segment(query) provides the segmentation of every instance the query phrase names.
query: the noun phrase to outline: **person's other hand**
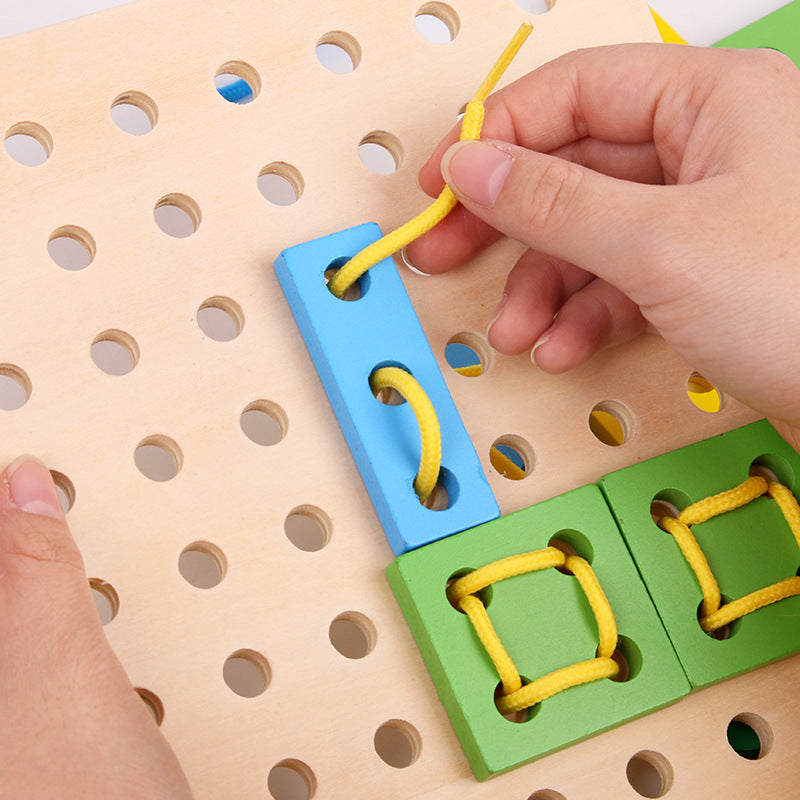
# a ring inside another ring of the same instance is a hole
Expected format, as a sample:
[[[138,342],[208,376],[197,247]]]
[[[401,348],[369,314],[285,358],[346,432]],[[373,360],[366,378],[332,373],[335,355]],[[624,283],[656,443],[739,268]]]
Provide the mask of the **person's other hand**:
[[[79,552],[69,532],[49,470],[30,456],[15,460],[0,475],[0,694],[3,698],[0,731],[0,799],[5,800],[88,800],[191,800],[192,794],[175,756],[124,671],[105,638]]]
[[[483,141],[457,143],[457,127],[440,145],[420,174],[421,187],[434,196],[446,180],[462,203],[441,225],[407,248],[406,259],[423,273],[441,273],[473,256],[504,233],[529,247],[508,275],[504,295],[488,336],[498,351],[513,355],[530,349],[539,368],[557,374],[582,363],[598,350],[634,338],[650,324],[693,366],[717,386],[772,419],[788,439],[800,450],[800,373],[797,356],[800,331],[800,73],[785,56],[773,51],[738,51],[658,45],[625,45],[574,52],[551,62],[492,96],[488,101]]]

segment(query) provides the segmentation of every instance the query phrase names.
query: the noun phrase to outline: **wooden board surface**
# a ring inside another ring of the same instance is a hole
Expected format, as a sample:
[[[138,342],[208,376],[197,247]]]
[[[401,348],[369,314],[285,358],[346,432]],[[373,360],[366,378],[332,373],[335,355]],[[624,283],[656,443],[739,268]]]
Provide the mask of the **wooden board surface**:
[[[787,702],[800,688],[797,664],[785,662],[693,696],[674,707],[482,785],[474,781],[382,572],[392,558],[270,266],[282,248],[372,219],[388,230],[425,205],[414,176],[524,15],[512,0],[453,0],[459,30],[451,44],[430,44],[414,27],[417,2],[216,2],[143,0],[129,6],[0,42],[0,130],[26,133],[41,125],[53,152],[42,166],[21,166],[0,151],[0,257],[5,301],[0,319],[0,363],[25,370],[32,392],[21,409],[0,412],[0,459],[33,451],[72,481],[76,498],[68,517],[91,574],[114,586],[120,610],[105,630],[135,684],[156,693],[166,710],[162,728],[177,752],[198,798],[268,798],[267,777],[274,765],[291,758],[319,798],[521,798],[548,787],[569,798],[639,797],[626,779],[626,763],[637,750],[655,750],[671,762],[675,776],[669,797],[751,797],[761,791],[787,797],[792,781],[791,741],[800,731]],[[489,353],[484,376],[472,379],[453,373],[444,360],[444,346],[455,334],[472,333],[479,347],[518,247],[506,241],[450,276],[427,279],[402,268],[403,278],[505,514],[596,479],[607,472],[751,421],[753,413],[730,400],[717,415],[698,411],[685,395],[692,369],[651,335],[602,356],[566,377],[543,376],[527,360]],[[506,78],[510,80],[568,49],[610,42],[657,39],[648,9],[637,0],[559,0],[552,12],[534,18],[535,32]],[[741,712],[759,713],[775,731],[770,757],[751,763],[735,755],[724,740],[727,721]],[[243,648],[262,654],[269,666],[270,685],[254,699],[236,696],[222,679],[224,660]],[[225,578],[213,589],[194,588],[178,572],[179,554],[196,541],[211,543],[225,556]],[[89,357],[94,338],[106,330],[123,331],[135,340],[138,362],[128,375],[105,375]],[[375,647],[364,659],[344,659],[328,641],[331,620],[353,610],[369,619]],[[62,226],[78,226],[92,236],[93,262],[83,270],[61,270],[48,255],[48,239]],[[385,765],[372,740],[381,724],[394,719],[412,726],[419,757],[404,770]],[[525,481],[506,481],[488,463],[491,443],[508,433],[525,439],[536,461]],[[197,310],[207,299],[222,296],[239,304],[241,333],[230,342],[213,341],[197,327]],[[329,31],[345,31],[358,41],[362,58],[352,75],[332,75],[315,59],[315,45]],[[285,434],[275,446],[254,445],[240,430],[240,413],[257,400],[279,405]],[[168,437],[180,468],[174,479],[157,483],[141,475],[133,461],[136,447],[150,436]],[[157,109],[157,124],[141,137],[117,129],[109,112],[115,99],[131,91],[144,93]],[[234,60],[256,72],[261,91],[250,105],[228,104],[213,88],[217,69]],[[190,198],[200,226],[187,238],[167,237],[154,223],[154,206],[173,192]],[[329,542],[315,553],[295,548],[283,532],[287,514],[310,507],[321,510]],[[400,168],[390,176],[371,173],[358,158],[358,142],[374,131],[389,132],[400,143]],[[258,174],[273,163],[290,164],[302,195],[292,206],[274,206],[258,192]],[[630,436],[622,447],[604,446],[588,429],[591,408],[609,400],[621,405]]]

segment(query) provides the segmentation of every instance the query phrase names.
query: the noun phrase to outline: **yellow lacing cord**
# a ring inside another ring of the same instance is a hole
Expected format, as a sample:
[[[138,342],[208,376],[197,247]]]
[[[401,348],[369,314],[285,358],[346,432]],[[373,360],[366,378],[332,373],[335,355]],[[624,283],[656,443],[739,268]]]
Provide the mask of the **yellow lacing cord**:
[[[367,247],[343,265],[328,283],[328,288],[337,298],[342,298],[349,287],[374,265],[397,252],[442,221],[457,204],[457,199],[449,187],[445,186],[438,198],[424,211],[412,220]],[[483,104],[533,29],[532,23],[526,21],[519,28],[467,106],[462,123],[460,140],[479,139],[484,116]]]
[[[659,526],[672,534],[698,581],[703,597],[700,615],[700,625],[705,632],[711,633],[756,610],[785,598],[800,594],[800,577],[790,577],[723,605],[719,586],[704,554],[691,530],[691,526],[705,522],[719,515],[739,508],[766,494],[775,500],[788,524],[797,543],[800,548],[800,507],[797,500],[788,488],[775,481],[769,481],[759,476],[752,476],[735,488],[702,500],[687,507],[677,517],[663,516],[658,521]]]
[[[390,388],[395,389],[409,404],[417,419],[420,431],[421,447],[420,466],[414,482],[414,488],[421,503],[425,503],[432,493],[437,483],[441,468],[441,432],[436,412],[429,398],[415,378],[406,370],[396,367],[381,367],[373,372],[370,377],[370,385],[375,395],[383,389]]]
[[[567,556],[554,546],[502,559],[475,570],[454,581],[447,589],[449,600],[467,615],[496,669],[502,683],[502,695],[497,702],[500,713],[507,714],[529,708],[563,690],[600,679],[616,677],[620,667],[612,657],[617,647],[618,637],[616,622],[611,607],[590,565],[580,556]],[[575,576],[589,601],[598,626],[599,644],[595,658],[557,670],[524,685],[517,669],[501,642],[478,593],[492,584],[503,579],[551,567],[564,567]]]

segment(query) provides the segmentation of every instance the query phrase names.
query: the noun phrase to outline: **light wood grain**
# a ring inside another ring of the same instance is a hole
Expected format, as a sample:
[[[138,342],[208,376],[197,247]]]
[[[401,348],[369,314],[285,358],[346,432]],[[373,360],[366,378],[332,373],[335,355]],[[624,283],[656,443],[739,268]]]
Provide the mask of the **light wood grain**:
[[[800,729],[788,702],[800,689],[798,665],[789,661],[711,689],[661,712],[481,786],[474,780],[382,572],[392,557],[270,266],[282,248],[372,219],[388,230],[426,205],[415,183],[416,172],[524,15],[511,0],[454,0],[461,30],[450,45],[428,44],[414,28],[415,2],[339,0],[335,3],[143,0],[129,6],[4,41],[0,46],[0,129],[36,121],[52,136],[53,152],[43,167],[21,167],[0,151],[0,258],[4,301],[0,324],[0,361],[25,369],[33,392],[25,407],[0,415],[0,458],[34,451],[73,481],[77,499],[68,517],[91,574],[115,586],[121,610],[105,630],[135,683],[156,693],[166,707],[163,730],[177,751],[199,800],[267,798],[267,774],[282,759],[300,759],[314,772],[317,798],[525,798],[537,788],[556,788],[570,800],[637,796],[624,777],[628,758],[639,749],[657,750],[672,762],[676,778],[669,797],[749,798],[770,788],[776,797],[793,790],[791,747]],[[493,356],[484,376],[470,380],[451,371],[442,356],[449,337],[465,331],[483,335],[519,247],[503,242],[457,273],[428,279],[401,268],[404,280],[505,514],[596,479],[602,474],[748,422],[754,414],[732,401],[716,416],[695,410],[684,387],[692,369],[654,337],[644,337],[564,377],[542,375],[524,358]],[[656,40],[652,18],[639,0],[559,0],[551,12],[534,19],[535,32],[506,78],[510,80],[566,50],[609,42]],[[744,710],[759,713],[772,725],[776,740],[769,758],[751,764],[733,754],[724,739],[727,721]],[[258,651],[270,662],[271,684],[252,700],[234,695],[221,679],[224,659],[242,647]],[[420,733],[421,755],[407,770],[388,767],[376,756],[372,737],[382,722],[406,719]],[[197,540],[212,542],[226,555],[227,574],[213,590],[195,589],[178,574],[178,554]],[[344,659],[328,642],[328,624],[346,610],[366,614],[378,631],[374,651],[362,660]],[[136,444],[154,433],[171,437],[179,445],[183,463],[176,478],[160,484],[143,477],[133,464]],[[132,335],[141,353],[136,369],[126,376],[105,376],[89,359],[94,336],[110,328]],[[93,264],[77,273],[59,269],[46,253],[50,233],[64,225],[82,226],[97,242]],[[331,520],[331,542],[319,552],[300,552],[283,535],[285,516],[303,504],[321,507]],[[285,410],[289,430],[279,445],[261,448],[242,435],[238,415],[254,400],[270,400]],[[194,317],[202,301],[217,295],[233,298],[244,310],[243,332],[231,342],[213,342],[200,332]],[[153,222],[153,206],[173,191],[190,196],[203,214],[197,233],[180,241],[164,235]],[[523,482],[507,481],[489,467],[489,447],[503,433],[524,437],[536,455],[535,468]],[[251,105],[229,105],[213,89],[215,71],[231,59],[246,62],[260,74],[261,92]],[[278,161],[295,165],[305,182],[301,200],[286,208],[270,205],[255,183],[263,166]],[[118,130],[108,113],[116,96],[143,91],[159,108],[153,131],[137,138]],[[319,37],[335,29],[355,36],[364,55],[354,74],[329,74],[313,55]],[[596,402],[616,400],[629,409],[632,435],[623,447],[606,447],[590,434],[587,417]],[[397,136],[404,150],[401,168],[391,176],[372,175],[357,158],[360,139],[377,129]]]

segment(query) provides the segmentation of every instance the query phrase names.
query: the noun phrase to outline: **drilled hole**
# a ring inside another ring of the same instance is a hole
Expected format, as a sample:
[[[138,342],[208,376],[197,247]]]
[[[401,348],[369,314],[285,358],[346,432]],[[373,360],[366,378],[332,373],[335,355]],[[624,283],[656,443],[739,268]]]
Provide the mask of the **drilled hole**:
[[[198,541],[187,546],[180,555],[178,561],[178,568],[181,575],[188,583],[197,588],[204,589],[209,589],[218,585],[224,577],[227,569],[227,561],[222,551],[214,544],[203,541]]]
[[[477,377],[485,373],[488,368],[490,356],[490,351],[485,339],[472,333],[464,332],[451,337],[445,348],[445,360],[453,370],[466,377]]]
[[[362,298],[367,292],[369,288],[370,280],[369,272],[366,272],[356,281],[349,286],[342,297],[337,299],[349,302],[353,302]],[[333,260],[328,266],[324,272],[324,278],[327,285],[333,277],[348,261],[349,257],[344,256]]]
[[[520,436],[512,434],[506,434],[496,439],[490,449],[490,462],[492,466],[501,476],[510,480],[521,480],[530,475],[533,470],[535,462],[535,456],[532,446]]]
[[[60,472],[53,470],[49,470],[55,485],[60,504],[64,513],[69,512],[73,506],[76,498],[75,488],[73,483],[67,476]]]
[[[99,334],[94,340],[90,349],[90,354],[93,361],[98,368],[105,373],[114,376],[122,376],[132,371],[138,362],[139,358],[139,348],[133,337],[121,330],[112,329]]]
[[[47,244],[48,254],[55,264],[68,271],[78,271],[90,266],[96,254],[96,245],[92,236],[85,229],[70,225],[58,228],[51,235]]]
[[[430,42],[438,44],[445,44],[450,42],[458,35],[460,28],[460,20],[458,15],[452,7],[442,2],[429,2],[422,5],[416,13],[414,22],[417,30],[423,38]]]
[[[593,548],[587,537],[579,531],[571,529],[565,529],[560,531],[552,537],[548,543],[548,546],[553,547],[563,552],[566,557],[574,556],[578,556],[582,558],[590,564],[592,563],[594,556]],[[565,566],[555,568],[564,575],[572,576],[573,574]]]
[[[237,695],[247,698],[253,698],[263,693],[268,686],[271,678],[271,672],[268,662],[261,654],[249,649],[242,649],[233,653],[226,660],[223,667],[223,678],[227,686]]]
[[[691,504],[691,500],[684,492],[674,489],[666,489],[657,493],[651,502],[650,509],[650,513],[654,523],[658,524],[658,521],[663,517],[668,517],[677,518],[681,512]]]
[[[619,446],[624,444],[631,438],[633,417],[626,407],[615,401],[605,401],[596,405],[592,410],[589,416],[589,426],[591,431],[598,440],[607,446]]]
[[[515,0],[518,6],[528,13],[537,14],[542,14],[546,13],[554,8],[557,0]]]
[[[142,474],[151,480],[158,482],[168,481],[175,477],[181,468],[183,459],[181,451],[176,442],[168,437],[160,435],[146,437],[137,447],[134,454],[134,460],[137,467]]]
[[[303,505],[292,510],[284,522],[284,531],[287,538],[297,549],[306,552],[315,552],[321,550],[329,543],[332,533],[332,524],[327,514],[319,508],[309,505]]]
[[[616,662],[619,667],[619,671],[616,676],[611,679],[616,682],[626,682],[632,680],[640,673],[643,662],[643,658],[639,647],[629,638],[622,636],[618,636],[618,640],[617,647],[611,657]]]
[[[22,122],[13,126],[7,131],[4,142],[6,151],[13,160],[24,166],[38,166],[44,164],[52,153],[53,147],[52,138],[47,130],[39,124],[31,122]]]
[[[444,482],[440,479],[435,485],[429,496],[424,500],[422,504],[426,509],[434,511],[440,511],[447,510],[451,504],[450,494]]]
[[[12,364],[0,364],[0,410],[11,411],[18,409],[25,405],[30,398],[32,391],[32,385],[29,377],[22,369]]]
[[[246,63],[239,61],[230,61],[223,65],[217,70],[214,80],[214,86],[220,96],[230,103],[242,105],[252,102],[259,94],[261,87],[261,80],[256,70]]]
[[[694,372],[688,377],[686,389],[688,398],[696,408],[708,413],[717,413],[724,407],[724,397],[715,386],[698,372]]]
[[[286,759],[275,765],[270,771],[268,778],[268,789],[271,797],[275,800],[311,800],[316,792],[316,779],[312,770],[304,763],[295,759]]]
[[[300,198],[304,190],[304,181],[302,175],[298,169],[292,165],[285,162],[274,162],[264,167],[260,172],[257,181],[258,188],[264,198],[274,205],[281,206],[293,205]]]
[[[363,138],[358,147],[358,154],[363,164],[373,172],[384,175],[394,173],[400,168],[403,158],[403,150],[400,141],[393,134],[383,131],[373,131]]]
[[[184,194],[174,193],[164,196],[159,200],[154,209],[154,219],[159,228],[166,234],[174,238],[186,238],[195,233],[201,223],[201,212],[196,202]]]
[[[551,789],[543,789],[535,792],[528,797],[528,800],[566,800],[565,796],[559,792]]]
[[[244,314],[238,303],[228,297],[220,296],[215,296],[207,299],[200,305],[196,313],[196,321],[201,330],[205,335],[214,340],[224,342],[233,340],[240,334],[244,326]]]
[[[727,728],[727,740],[733,750],[744,759],[757,760],[767,755],[771,748],[774,740],[774,735],[771,727],[765,719],[753,713],[742,713],[733,718]]]
[[[452,599],[448,590],[453,583],[460,578],[474,571],[474,568],[461,568],[450,575],[446,582],[445,589],[447,599],[451,606],[460,613],[465,613]],[[490,585],[478,591],[476,595],[487,609],[491,603],[493,596],[493,586]]]
[[[541,703],[538,703],[533,706],[515,711],[505,713],[500,710],[499,703],[503,696],[503,689],[502,682],[498,682],[494,691],[494,701],[498,712],[506,721],[516,724],[522,724],[530,721],[538,714],[541,708]],[[521,676],[522,685],[524,686],[531,682],[528,678]]]
[[[664,796],[672,786],[673,780],[673,771],[670,762],[662,755],[653,751],[641,751],[632,757],[627,764],[626,773],[629,784],[640,795],[647,798],[659,798]]]
[[[708,632],[704,632],[711,638],[720,641],[724,641],[734,637],[741,627],[742,619],[739,618],[734,620],[730,623],[715,630]],[[732,601],[730,597],[722,594],[720,608]],[[698,626],[702,613],[702,601],[698,604],[697,611]]]
[[[120,95],[113,101],[110,112],[112,119],[119,129],[131,135],[140,136],[150,132],[156,124],[158,119],[158,111],[155,102],[142,92],[130,91]]]
[[[347,74],[353,72],[360,64],[362,53],[359,43],[352,35],[342,31],[330,31],[320,38],[316,47],[316,56],[322,66],[334,74]]]
[[[772,454],[765,454],[755,459],[751,464],[749,468],[749,475],[762,477],[769,481],[777,481],[791,489],[794,486],[795,478],[794,472],[788,461],[783,457]]]
[[[110,623],[116,616],[119,610],[120,604],[118,594],[111,584],[99,578],[90,578],[89,583],[100,619],[103,625]]]
[[[334,648],[342,655],[350,659],[360,659],[365,657],[373,651],[377,638],[377,633],[374,625],[370,619],[361,613],[353,611],[348,611],[336,617],[329,626],[329,639]]]
[[[393,387],[384,387],[375,391],[372,387],[372,375],[379,369],[386,367],[395,367],[407,373],[411,374],[410,370],[403,364],[398,362],[384,362],[375,367],[370,375],[370,388],[374,396],[380,403],[390,406],[398,406],[403,405],[406,401],[400,392]]]
[[[288,427],[288,419],[282,408],[275,403],[264,400],[257,400],[249,404],[240,415],[240,427],[249,440],[261,446],[272,446],[277,444],[285,437]]]
[[[379,757],[389,766],[400,769],[409,767],[417,760],[421,752],[422,742],[419,732],[409,723],[402,720],[395,719],[386,722],[379,727],[374,736],[374,748]]]
[[[150,690],[140,687],[136,687],[135,690],[143,702],[148,711],[151,715],[157,726],[161,726],[164,719],[164,707],[162,702],[158,696]]]

